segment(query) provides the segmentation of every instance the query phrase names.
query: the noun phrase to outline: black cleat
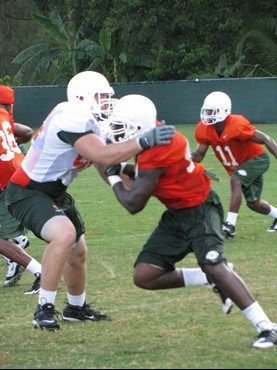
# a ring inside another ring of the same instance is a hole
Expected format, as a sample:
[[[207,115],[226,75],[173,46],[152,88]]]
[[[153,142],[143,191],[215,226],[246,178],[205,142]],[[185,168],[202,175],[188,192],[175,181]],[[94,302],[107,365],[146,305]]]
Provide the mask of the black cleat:
[[[35,329],[39,329],[43,330],[54,331],[58,330],[60,327],[57,316],[56,315],[55,309],[53,304],[47,303],[43,305],[38,305],[37,308],[36,312],[34,314],[33,324]]]
[[[63,317],[62,315],[63,320],[72,322],[81,321],[102,321],[104,320],[109,321],[113,320],[109,316],[101,313],[90,308],[90,305],[86,304],[86,301],[82,307],[78,306],[72,306],[74,305],[67,304],[63,311]]]
[[[24,293],[25,295],[29,295],[38,294],[40,290],[41,275],[39,274],[36,278],[32,285],[30,289],[26,290]]]
[[[267,232],[277,232],[277,220],[276,218],[270,228],[267,229]]]
[[[229,240],[233,240],[235,235],[235,226],[228,222],[224,222],[226,223],[223,223],[222,230],[224,234],[226,239]]]

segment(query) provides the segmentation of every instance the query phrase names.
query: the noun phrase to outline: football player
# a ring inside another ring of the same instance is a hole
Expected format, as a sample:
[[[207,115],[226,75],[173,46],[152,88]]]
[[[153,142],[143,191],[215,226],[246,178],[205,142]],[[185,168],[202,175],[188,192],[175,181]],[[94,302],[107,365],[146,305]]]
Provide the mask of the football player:
[[[24,125],[14,122],[13,117],[14,94],[14,90],[7,86],[1,85],[0,88],[0,238],[8,240],[12,239],[14,243],[23,249],[28,248],[29,241],[26,235],[27,231],[24,226],[10,215],[5,204],[5,189],[12,175],[19,166],[24,156],[19,146],[27,142],[31,139],[33,133],[32,129]],[[8,263],[8,271],[5,279],[4,286],[13,286],[20,278],[25,267],[33,273],[37,277],[31,289],[25,292],[28,294],[32,292],[36,294],[39,288],[39,283],[41,268],[40,264],[29,256],[29,259],[20,265],[15,253],[15,259],[9,259],[2,249],[0,244],[0,252],[5,258]],[[15,248],[13,244],[10,244],[11,250],[15,252],[19,248]],[[29,264],[32,259],[31,270]]]
[[[86,255],[85,226],[81,216],[76,208],[74,200],[66,190],[79,172],[89,167],[93,163],[100,166],[106,166],[120,162],[140,153],[146,148],[162,144],[170,143],[170,139],[174,134],[174,126],[154,128],[140,137],[118,145],[113,144],[107,145],[104,140],[106,133],[102,128],[106,119],[112,110],[114,103],[112,97],[114,92],[107,80],[102,74],[91,71],[77,73],[69,82],[67,88],[68,101],[58,104],[47,117],[32,141],[32,145],[18,170],[14,173],[7,189],[6,198],[9,211],[37,236],[48,243],[45,249],[42,261],[42,269],[41,286],[37,308],[34,315],[33,324],[35,328],[51,330],[56,330],[61,327],[55,311],[55,302],[58,285],[62,276],[67,287],[67,296],[68,302],[63,311],[62,318],[66,321],[88,321],[111,320],[109,316],[94,310],[86,303]]]
[[[200,144],[192,154],[192,159],[196,162],[201,162],[204,158],[210,145],[211,146],[217,158],[221,163],[231,178],[231,196],[229,210],[226,221],[223,226],[223,230],[227,239],[232,240],[235,235],[235,227],[243,195],[249,208],[253,211],[266,215],[274,219],[272,226],[267,229],[268,232],[277,232],[277,209],[260,198],[263,188],[263,176],[270,166],[270,159],[263,145],[277,158],[277,145],[273,138],[258,130],[243,116],[231,114],[231,100],[229,96],[223,92],[216,91],[211,93],[205,98],[201,111],[201,119],[196,128],[195,135],[196,141]]]
[[[154,231],[147,241],[135,262],[134,279],[135,285],[143,289],[152,290],[177,288],[192,285],[197,283],[208,284],[207,278],[228,295],[257,329],[260,337],[252,344],[256,348],[269,348],[277,344],[277,331],[275,325],[269,319],[257,301],[255,301],[244,282],[226,263],[226,258],[224,248],[224,238],[222,230],[223,216],[223,209],[219,198],[210,186],[210,180],[201,164],[192,162],[188,139],[177,131],[170,145],[151,148],[143,152],[136,157],[136,174],[133,187],[128,190],[124,185],[119,175],[122,169],[120,165],[110,166],[106,168],[105,172],[118,200],[131,214],[135,214],[143,210],[151,196],[155,196],[167,208]],[[114,142],[123,142],[134,138],[143,132],[156,126],[156,110],[152,101],[145,97],[137,95],[128,95],[119,100],[110,119]],[[180,261],[188,254],[193,252],[201,268],[194,271],[182,268],[176,268],[175,264]]]

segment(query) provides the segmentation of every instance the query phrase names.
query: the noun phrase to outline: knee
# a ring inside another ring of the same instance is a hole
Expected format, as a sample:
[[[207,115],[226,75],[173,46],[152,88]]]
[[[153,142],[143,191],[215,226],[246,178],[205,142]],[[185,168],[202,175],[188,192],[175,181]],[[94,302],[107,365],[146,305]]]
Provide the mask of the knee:
[[[69,228],[63,233],[62,234],[64,235],[61,235],[58,237],[60,245],[65,247],[66,248],[70,249],[74,245],[76,237],[76,232],[74,228]]]
[[[77,256],[77,258],[80,264],[85,264],[87,259],[87,248],[85,247],[83,247],[79,252]]]
[[[41,233],[41,237],[50,243],[52,242],[60,246],[60,248],[66,249],[70,249],[74,245],[76,238],[76,231],[74,226],[67,218],[63,218],[59,220],[49,220],[43,227]]]
[[[247,205],[247,207],[252,210],[255,211],[257,208],[257,201],[249,202],[248,200]]]
[[[217,280],[221,279],[222,275],[224,272],[221,267],[222,267],[221,264],[217,265],[207,265],[207,264],[202,267],[203,272],[209,277],[207,278],[211,279],[214,284]]]
[[[72,251],[68,260],[68,263],[73,267],[78,267],[85,265],[87,260],[87,248],[85,243],[84,240],[81,240],[77,243],[76,243],[72,250]]]
[[[240,180],[234,175],[233,175],[230,180],[230,182],[232,190],[239,189],[241,189],[241,185],[242,187]]]
[[[135,269],[134,271],[133,278],[134,285],[142,289],[147,290],[152,290],[149,285],[149,282],[143,277],[143,273],[142,275],[139,270]]]

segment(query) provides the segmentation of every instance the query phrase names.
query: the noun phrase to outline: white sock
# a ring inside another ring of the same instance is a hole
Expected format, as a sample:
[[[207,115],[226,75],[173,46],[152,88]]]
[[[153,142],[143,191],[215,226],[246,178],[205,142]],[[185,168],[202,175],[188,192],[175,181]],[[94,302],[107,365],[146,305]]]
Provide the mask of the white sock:
[[[41,264],[33,258],[32,258],[31,262],[27,265],[26,270],[27,270],[37,276],[37,274],[41,274]]]
[[[237,221],[238,215],[238,213],[228,212],[226,222],[228,222],[232,224],[234,226],[235,226]]]
[[[191,286],[208,285],[208,281],[205,273],[199,268],[182,268],[180,269],[183,275],[184,282],[184,286],[186,287]]]
[[[270,205],[270,207],[271,209],[269,214],[267,215],[273,218],[277,218],[277,209],[274,207]]]
[[[245,309],[241,311],[248,319],[255,326],[258,333],[260,333],[263,331],[272,330],[273,326],[272,323],[267,316],[257,301]]]
[[[45,305],[43,304],[49,303],[54,305],[57,292],[58,291],[51,291],[45,290],[41,288],[40,287],[39,300],[39,304],[41,305]]]
[[[86,297],[86,293],[84,292],[83,294],[79,295],[72,295],[68,293],[67,294],[68,302],[70,305],[82,307],[84,305]]]

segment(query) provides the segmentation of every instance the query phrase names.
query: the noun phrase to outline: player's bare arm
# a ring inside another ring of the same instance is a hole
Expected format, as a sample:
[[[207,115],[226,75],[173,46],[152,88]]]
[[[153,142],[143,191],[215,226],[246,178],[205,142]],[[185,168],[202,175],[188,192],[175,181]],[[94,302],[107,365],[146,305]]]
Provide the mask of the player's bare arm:
[[[88,134],[83,136],[76,141],[74,145],[74,149],[85,158],[97,163],[105,167],[111,165],[123,162],[137,155],[143,150],[159,145],[168,145],[172,142],[169,140],[175,136],[175,126],[157,126],[139,136],[138,138],[116,144],[112,144],[106,145],[104,141],[94,134]]]
[[[194,152],[191,153],[192,160],[199,163],[203,160],[209,147],[209,145],[203,144],[199,144]]]
[[[144,170],[140,170],[138,175],[131,190],[127,190],[124,186],[122,182],[118,182],[112,187],[118,200],[122,205],[126,209],[132,214],[138,213],[144,208],[147,203],[149,199],[153,194],[157,186],[160,177],[165,170],[165,168],[156,168],[158,169]],[[109,174],[106,170],[106,174],[109,175]]]
[[[277,160],[277,145],[274,139],[268,135],[258,130],[256,130],[252,138],[251,137],[251,141],[261,144],[264,144],[267,148],[276,158]]]
[[[18,144],[24,144],[30,141],[33,135],[33,129],[25,125],[18,123],[14,123],[14,135]]]
[[[75,142],[74,148],[79,154],[88,159],[96,163],[105,167],[111,165],[119,163],[127,160],[140,153],[142,149],[137,142],[137,140],[131,140],[131,141],[119,144],[112,144],[106,145],[101,138],[93,134],[89,134],[82,137]]]

